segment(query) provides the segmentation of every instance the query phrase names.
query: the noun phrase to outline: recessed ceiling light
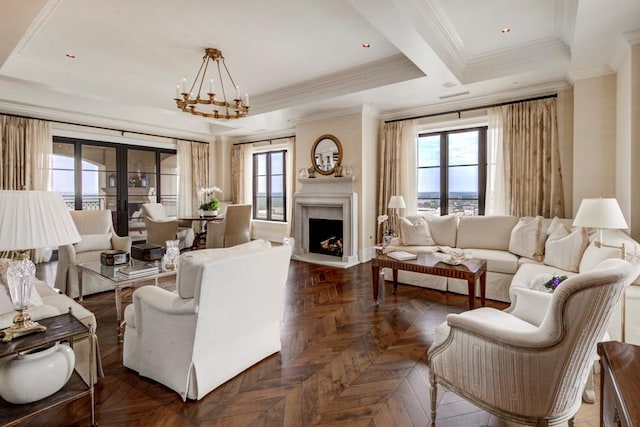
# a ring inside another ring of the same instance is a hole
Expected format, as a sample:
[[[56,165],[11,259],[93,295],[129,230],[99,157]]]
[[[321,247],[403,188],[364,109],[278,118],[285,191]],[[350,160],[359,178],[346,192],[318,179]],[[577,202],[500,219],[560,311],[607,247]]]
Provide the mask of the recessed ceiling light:
[[[510,32],[512,30],[508,27],[503,28],[501,31],[503,34],[506,34]]]
[[[67,53],[65,56],[68,58],[73,59],[77,58],[76,57],[75,55],[71,53]]]
[[[362,46],[364,48],[369,48],[372,46],[368,43],[363,43]]]

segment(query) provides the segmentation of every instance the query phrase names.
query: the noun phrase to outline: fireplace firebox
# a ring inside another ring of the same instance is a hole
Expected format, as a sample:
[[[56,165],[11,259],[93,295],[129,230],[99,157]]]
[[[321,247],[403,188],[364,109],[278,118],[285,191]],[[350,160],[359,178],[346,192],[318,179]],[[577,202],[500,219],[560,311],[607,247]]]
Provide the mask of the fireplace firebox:
[[[309,218],[309,252],[339,257],[343,256],[343,220],[325,219]]]

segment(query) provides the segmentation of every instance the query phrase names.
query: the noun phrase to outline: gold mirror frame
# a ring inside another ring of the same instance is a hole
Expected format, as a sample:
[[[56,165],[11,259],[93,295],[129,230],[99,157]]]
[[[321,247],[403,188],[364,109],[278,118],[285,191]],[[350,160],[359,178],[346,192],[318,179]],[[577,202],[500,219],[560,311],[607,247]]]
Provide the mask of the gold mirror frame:
[[[336,169],[341,163],[343,154],[341,145],[339,141],[334,135],[324,134],[317,138],[313,144],[311,151],[311,162],[315,171],[322,175],[330,175],[334,173]],[[331,154],[327,156],[327,154],[321,155],[322,152]],[[335,145],[335,149],[331,148]]]

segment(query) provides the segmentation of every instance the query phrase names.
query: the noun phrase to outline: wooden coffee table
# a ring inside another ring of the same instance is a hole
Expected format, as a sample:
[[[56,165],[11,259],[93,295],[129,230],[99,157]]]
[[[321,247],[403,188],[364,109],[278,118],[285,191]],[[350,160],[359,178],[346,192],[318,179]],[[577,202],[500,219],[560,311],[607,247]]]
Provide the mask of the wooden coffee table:
[[[478,279],[480,279],[480,289],[481,305],[485,306],[486,284],[486,260],[478,259],[470,259],[459,265],[453,265],[441,262],[432,253],[423,253],[418,255],[417,259],[411,260],[398,260],[386,255],[378,255],[372,259],[373,291],[373,299],[378,306],[378,284],[380,268],[386,267],[393,269],[393,284],[394,288],[393,293],[396,294],[397,286],[398,270],[402,270],[420,273],[467,280],[468,284],[468,293],[469,309],[473,309],[475,304],[475,285]]]

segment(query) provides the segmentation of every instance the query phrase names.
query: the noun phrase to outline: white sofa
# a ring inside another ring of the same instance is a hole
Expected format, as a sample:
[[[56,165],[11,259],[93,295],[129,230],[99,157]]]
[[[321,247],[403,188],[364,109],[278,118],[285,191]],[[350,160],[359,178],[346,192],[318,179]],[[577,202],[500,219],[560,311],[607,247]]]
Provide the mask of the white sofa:
[[[404,244],[402,236],[384,251],[402,250],[414,253],[434,251],[440,246],[465,249],[472,257],[487,259],[486,290],[486,298],[506,302],[511,302],[509,290],[511,286],[529,286],[533,277],[541,273],[574,275],[580,272],[590,272],[602,259],[620,257],[620,249],[600,248],[595,247],[596,232],[588,230],[588,244],[582,255],[578,254],[578,262],[576,271],[568,271],[549,264],[553,264],[550,260],[545,259],[544,248],[548,236],[547,232],[552,223],[552,219],[541,219],[540,256],[536,259],[516,254],[509,250],[521,242],[513,242],[512,233],[515,227],[530,219],[510,216],[448,216],[436,217],[426,216],[407,216],[406,220],[415,226],[422,220],[426,221],[433,242],[429,245]],[[467,282],[459,279],[447,278],[404,271],[398,271],[398,281],[402,283],[462,294],[468,294]],[[619,230],[603,230],[605,243],[614,245],[624,242],[631,253],[638,244],[625,233]],[[571,227],[572,219],[555,220],[567,228]],[[385,269],[385,279],[392,280],[390,269]],[[405,240],[415,241],[415,236],[405,236]]]
[[[272,248],[266,240],[256,240],[229,248],[209,249],[187,252],[180,256],[175,293],[151,286],[139,288],[133,293],[133,303],[125,309],[126,327],[124,337],[123,364],[141,375],[155,380],[178,392],[182,399],[199,399],[220,385],[281,348],[280,329],[283,314],[284,294],[292,248],[287,245]]]

